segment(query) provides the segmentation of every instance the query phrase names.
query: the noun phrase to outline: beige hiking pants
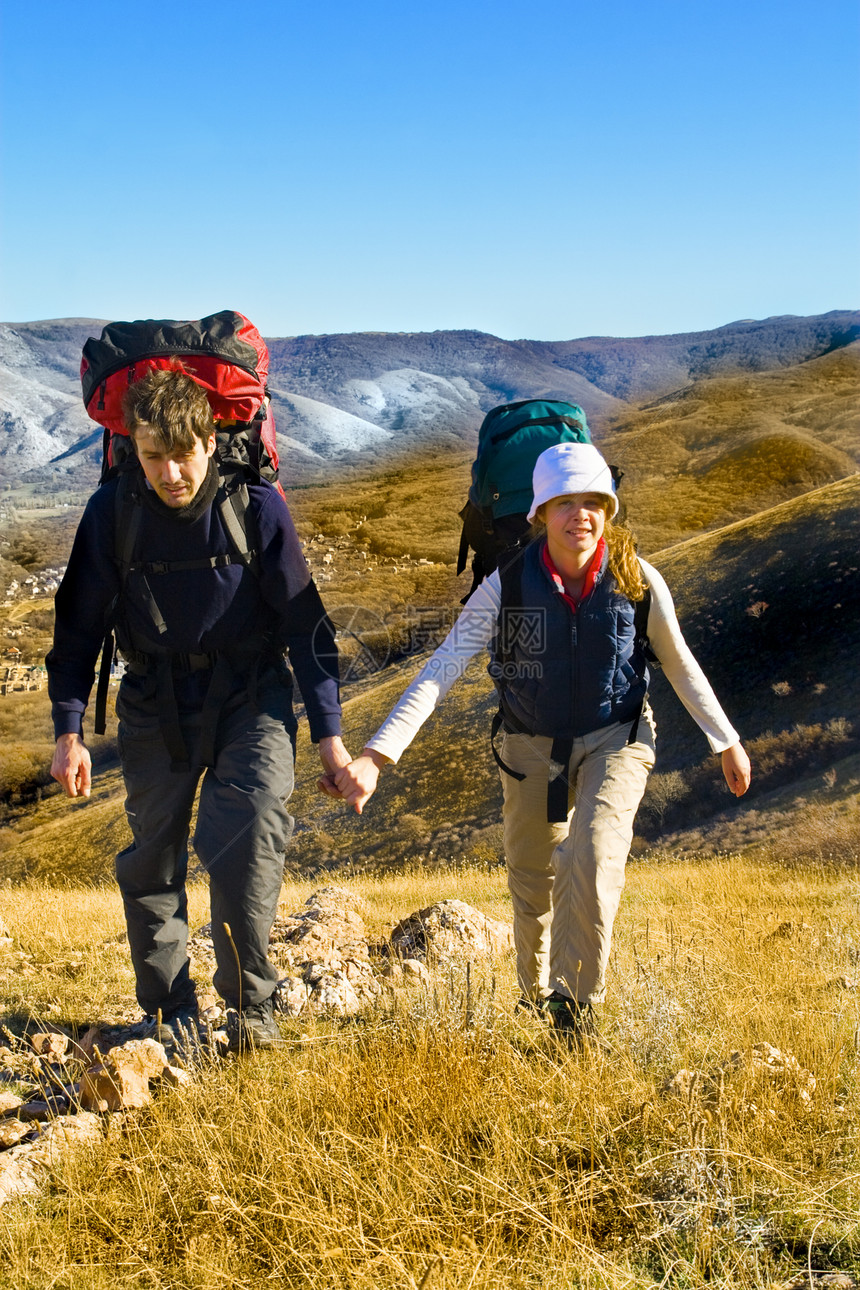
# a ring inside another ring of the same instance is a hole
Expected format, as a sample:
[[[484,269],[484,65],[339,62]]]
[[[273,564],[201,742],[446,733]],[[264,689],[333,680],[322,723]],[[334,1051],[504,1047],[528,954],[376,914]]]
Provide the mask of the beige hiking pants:
[[[519,984],[526,997],[535,998],[556,990],[585,1004],[603,1000],[613,925],[620,899],[636,813],[655,759],[655,728],[647,703],[640,719],[636,743],[628,744],[630,723],[610,725],[575,740],[568,771],[570,812],[566,823],[547,823],[547,783],[552,740],[548,737],[506,733],[500,738],[499,753],[506,764],[527,777],[520,782],[501,771],[504,794],[504,838],[509,885],[514,909],[514,934]]]

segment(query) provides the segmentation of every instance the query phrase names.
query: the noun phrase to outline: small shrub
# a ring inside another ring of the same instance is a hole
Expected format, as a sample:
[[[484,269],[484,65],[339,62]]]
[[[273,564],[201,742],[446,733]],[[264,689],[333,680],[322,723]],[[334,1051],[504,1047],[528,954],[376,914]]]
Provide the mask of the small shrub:
[[[752,784],[743,804],[818,772],[825,772],[832,763],[850,754],[860,743],[850,723],[844,718],[837,718],[827,723],[800,724],[786,731],[769,732],[745,744],[754,770]],[[639,826],[646,837],[653,839],[665,830],[678,830],[690,827],[725,809],[727,792],[718,758],[710,758],[682,772],[655,773],[651,778],[642,801]]]

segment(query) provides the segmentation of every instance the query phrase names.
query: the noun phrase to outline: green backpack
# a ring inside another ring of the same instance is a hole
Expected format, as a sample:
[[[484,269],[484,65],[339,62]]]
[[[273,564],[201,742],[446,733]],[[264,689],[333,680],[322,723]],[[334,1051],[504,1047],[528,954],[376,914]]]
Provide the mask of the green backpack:
[[[532,502],[532,476],[536,460],[545,449],[562,442],[592,443],[585,415],[580,406],[566,402],[532,399],[499,406],[488,412],[480,428],[477,455],[472,467],[472,479],[467,503],[460,513],[463,523],[457,573],[464,571],[470,548],[475,553],[472,561],[473,583],[469,596],[485,577],[497,567],[500,555],[526,533],[529,526],[526,517]]]

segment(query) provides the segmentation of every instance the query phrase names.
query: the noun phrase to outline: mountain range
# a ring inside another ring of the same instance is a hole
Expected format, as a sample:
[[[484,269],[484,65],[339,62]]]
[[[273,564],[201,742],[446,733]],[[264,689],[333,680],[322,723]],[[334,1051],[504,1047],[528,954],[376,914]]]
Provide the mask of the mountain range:
[[[581,403],[597,436],[618,435],[628,421],[634,429],[640,404],[689,397],[691,390],[720,378],[776,376],[847,349],[860,339],[860,312],[838,310],[812,317],[783,316],[734,322],[711,331],[639,338],[592,337],[558,342],[508,341],[477,331],[440,331],[429,333],[366,333],[269,339],[271,388],[282,456],[289,462],[287,476],[292,481],[326,473],[327,461],[382,461],[399,452],[425,448],[471,447],[483,414],[494,405],[527,397],[553,397]],[[101,320],[61,319],[0,325],[0,458],[7,479],[86,491],[95,483],[101,454],[101,433],[85,415],[80,396],[79,367],[83,341],[101,331]],[[844,457],[850,446],[833,446]]]

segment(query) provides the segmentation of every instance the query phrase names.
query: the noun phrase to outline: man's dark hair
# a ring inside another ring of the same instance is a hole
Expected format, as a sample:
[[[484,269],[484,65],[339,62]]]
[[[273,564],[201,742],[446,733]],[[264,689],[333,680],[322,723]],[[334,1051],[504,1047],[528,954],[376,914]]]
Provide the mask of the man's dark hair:
[[[215,433],[215,425],[208,399],[202,387],[184,372],[177,370],[154,370],[128,388],[123,397],[123,420],[133,442],[137,430],[145,426],[151,432],[160,451],[193,450],[195,438],[207,445],[211,435]]]

